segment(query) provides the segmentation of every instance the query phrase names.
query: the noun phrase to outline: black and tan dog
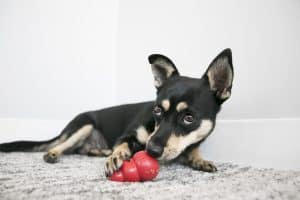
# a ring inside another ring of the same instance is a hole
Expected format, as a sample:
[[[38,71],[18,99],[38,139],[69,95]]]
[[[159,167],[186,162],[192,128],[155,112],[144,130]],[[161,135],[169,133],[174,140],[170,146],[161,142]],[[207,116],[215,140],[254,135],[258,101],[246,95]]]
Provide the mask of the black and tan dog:
[[[6,152],[19,151],[48,151],[44,156],[44,160],[49,163],[55,163],[62,154],[78,153],[79,154],[99,156],[108,156],[105,167],[105,172],[108,177],[115,171],[119,169],[125,159],[129,159],[135,152],[145,149],[151,155],[162,161],[178,161],[195,169],[210,172],[216,171],[216,167],[209,161],[203,159],[198,149],[200,143],[213,131],[215,124],[216,116],[220,109],[222,103],[230,97],[232,85],[233,77],[232,54],[230,49],[226,49],[214,59],[201,79],[198,79],[180,76],[173,62],[168,58],[162,55],[155,54],[149,56],[149,62],[151,66],[155,81],[155,86],[157,89],[157,96],[156,101],[125,105],[118,106],[100,110],[87,112],[80,114],[71,121],[63,130],[60,135],[48,141],[39,142],[27,141],[20,141],[2,144],[0,146],[0,151]]]

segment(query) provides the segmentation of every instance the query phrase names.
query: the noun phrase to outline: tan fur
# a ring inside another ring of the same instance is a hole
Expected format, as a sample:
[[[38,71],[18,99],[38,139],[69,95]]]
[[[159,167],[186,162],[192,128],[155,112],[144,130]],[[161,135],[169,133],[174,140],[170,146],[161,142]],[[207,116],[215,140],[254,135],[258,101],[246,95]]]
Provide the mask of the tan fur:
[[[186,102],[182,101],[183,102],[179,102],[176,107],[177,112],[179,112],[187,108],[188,108],[188,106]]]
[[[162,59],[157,59],[155,63],[156,65],[160,65],[166,72],[167,76],[167,78],[169,78],[175,70],[174,69],[174,68],[167,63]]]
[[[130,151],[129,148],[128,144],[129,143],[126,142],[122,143],[114,147],[113,150],[114,152],[123,151]]]
[[[101,149],[93,148],[95,149],[90,149],[88,153],[89,156],[97,156],[101,157],[103,156],[107,156],[111,155],[112,151],[109,149]]]
[[[148,143],[148,142],[151,138],[157,131],[159,128],[159,126],[157,125],[155,125],[155,129],[154,130],[149,136],[146,143]]]
[[[166,99],[162,100],[162,103],[161,103],[164,110],[164,111],[168,111],[170,108],[170,101]]]
[[[170,78],[175,71],[175,70],[169,63],[165,62],[166,61],[162,59],[158,59],[151,65],[152,71],[155,77],[154,84],[157,88],[162,86],[163,82],[164,81],[160,78],[160,75],[157,69],[157,67],[161,68],[161,69],[165,70],[166,74],[166,78]]]
[[[195,147],[186,155],[185,162],[187,164],[193,168],[199,170],[209,172],[213,172],[217,171],[217,169],[211,161],[204,160],[202,157],[198,147]]]
[[[142,144],[145,144],[149,136],[149,134],[147,130],[146,130],[144,126],[139,126],[137,130],[136,129],[137,134],[136,136],[138,141]]]
[[[164,149],[163,155],[158,159],[163,160],[170,160],[175,158],[181,153],[182,153],[185,148],[192,144],[199,142],[209,134],[213,127],[213,125],[212,121],[208,120],[202,120],[202,122],[199,128],[184,136],[182,135],[171,134]]]
[[[73,135],[63,142],[49,150],[49,154],[57,156],[61,155],[63,152],[73,147],[78,143],[85,140],[91,133],[93,128],[93,126],[91,125],[85,125],[74,133]]]
[[[232,70],[228,67],[225,66],[229,63],[228,58],[224,58],[222,59],[218,59],[209,70],[207,74],[209,81],[211,90],[216,91],[218,91],[217,95],[222,99],[226,99],[230,97],[231,93],[228,90],[232,83],[233,79],[233,75]],[[220,87],[221,84],[223,88]]]
[[[107,175],[111,175],[114,171],[118,170],[122,165],[124,160],[125,160],[129,159],[131,155],[131,151],[130,150],[127,142],[124,142],[114,147],[113,152],[107,159],[105,167],[105,173],[106,171]]]
[[[44,144],[33,148],[33,151],[36,152],[43,151],[47,151],[58,145],[62,143],[67,139],[67,135],[65,134],[64,134],[57,139],[51,143],[49,144]]]
[[[187,157],[188,161],[198,160],[202,160],[202,157],[198,148],[197,146],[197,148],[193,148],[190,153],[189,153]]]

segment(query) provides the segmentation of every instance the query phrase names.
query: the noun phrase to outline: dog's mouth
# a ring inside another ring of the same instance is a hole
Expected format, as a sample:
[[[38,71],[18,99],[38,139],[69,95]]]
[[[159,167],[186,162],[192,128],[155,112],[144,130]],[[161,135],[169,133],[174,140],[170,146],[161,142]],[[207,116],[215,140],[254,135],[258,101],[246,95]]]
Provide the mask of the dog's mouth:
[[[156,159],[163,162],[165,161],[165,162],[174,160],[175,159],[179,156],[181,152],[180,152],[176,149],[170,149],[165,147],[164,150],[163,154],[159,157]]]
[[[159,152],[153,148],[149,148],[149,145],[147,145],[146,152],[147,150],[148,154],[160,161],[170,161],[175,159],[180,155],[182,151],[180,149],[172,147],[173,146],[160,147],[160,152]]]
[[[172,135],[173,136],[169,138],[167,143],[165,146],[161,146],[161,144],[156,144],[152,141],[148,141],[146,145],[146,150],[151,156],[156,158],[158,160],[163,162],[166,161],[171,161],[177,158],[182,152],[184,148],[182,148],[182,146],[180,142],[180,138],[176,136]]]

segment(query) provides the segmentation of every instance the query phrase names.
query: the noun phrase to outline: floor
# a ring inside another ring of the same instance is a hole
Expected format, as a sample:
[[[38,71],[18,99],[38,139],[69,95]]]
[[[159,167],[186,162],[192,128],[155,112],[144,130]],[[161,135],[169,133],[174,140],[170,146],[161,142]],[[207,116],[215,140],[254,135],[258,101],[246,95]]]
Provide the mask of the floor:
[[[210,199],[241,199],[245,200],[250,199],[300,199],[300,171],[285,171],[270,169],[260,169],[251,167],[241,166],[229,163],[216,163],[219,171],[215,174],[196,171],[176,164],[168,165],[163,165],[158,176],[154,181],[141,183],[120,183],[108,181],[103,174],[103,166],[105,159],[80,156],[65,156],[56,164],[47,164],[42,159],[42,153],[0,153],[0,200],[13,199],[13,200],[24,199],[93,199],[160,199],[199,199],[203,200]]]

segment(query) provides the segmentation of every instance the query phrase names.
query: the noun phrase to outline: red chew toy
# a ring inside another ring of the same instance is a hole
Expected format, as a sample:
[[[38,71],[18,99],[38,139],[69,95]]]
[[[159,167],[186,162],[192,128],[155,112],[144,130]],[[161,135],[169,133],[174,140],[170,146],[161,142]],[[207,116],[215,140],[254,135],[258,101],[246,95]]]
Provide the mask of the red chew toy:
[[[150,156],[144,151],[138,151],[133,157],[133,158],[128,161],[124,161],[122,166],[120,170],[114,173],[109,179],[112,181],[117,181],[122,182],[126,181],[131,182],[144,181],[148,181],[153,179],[158,175],[159,167],[157,160],[156,160]]]

